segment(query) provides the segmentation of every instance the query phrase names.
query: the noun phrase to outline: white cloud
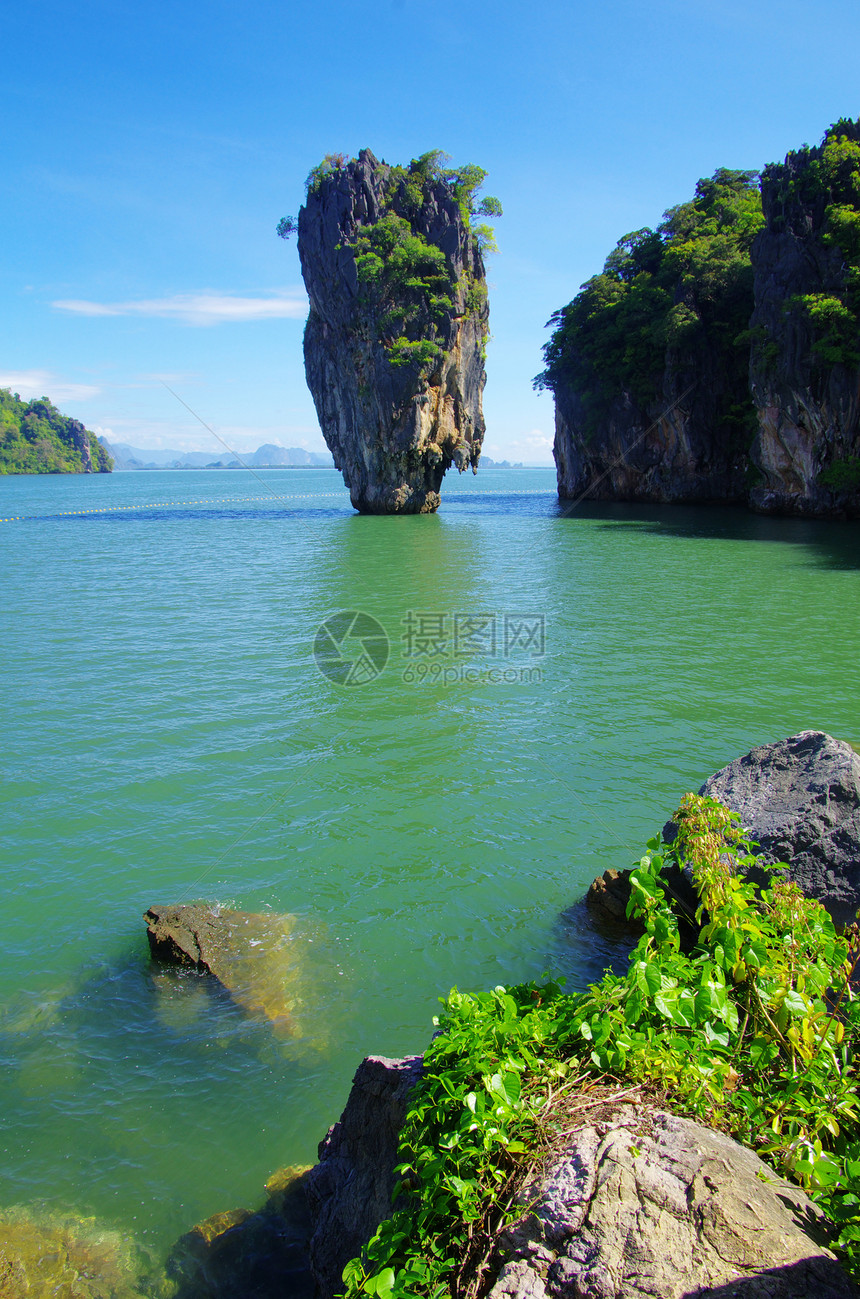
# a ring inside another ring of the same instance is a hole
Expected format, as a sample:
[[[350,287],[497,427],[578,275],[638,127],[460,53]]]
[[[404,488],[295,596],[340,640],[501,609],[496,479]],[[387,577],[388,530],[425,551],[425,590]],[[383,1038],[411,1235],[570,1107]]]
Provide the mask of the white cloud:
[[[286,318],[302,319],[307,314],[307,299],[298,289],[265,297],[254,297],[212,292],[178,294],[170,297],[110,303],[73,299],[56,300],[51,304],[54,308],[80,315],[95,317],[130,316],[170,319],[186,325],[205,326],[228,322],[239,322]]]
[[[0,371],[0,388],[6,388],[18,393],[25,400],[46,396],[56,403],[72,402],[90,399],[99,394],[101,388],[92,385],[67,381],[46,370],[33,369],[22,371]]]
[[[489,439],[484,443],[484,451],[494,460],[505,458],[512,461],[518,461],[525,464],[550,466],[554,463],[552,453],[554,439],[539,429],[533,429],[517,438],[496,442]]]

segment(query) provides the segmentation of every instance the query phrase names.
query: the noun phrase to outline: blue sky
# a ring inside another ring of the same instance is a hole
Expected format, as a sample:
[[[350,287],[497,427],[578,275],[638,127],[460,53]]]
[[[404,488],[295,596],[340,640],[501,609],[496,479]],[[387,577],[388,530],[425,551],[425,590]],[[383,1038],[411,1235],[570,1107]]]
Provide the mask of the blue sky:
[[[860,114],[860,9],[855,0],[729,0],[607,0],[603,4],[381,0],[372,5],[333,0],[230,3],[31,0],[5,10],[4,39],[0,298],[0,382],[27,397],[42,395],[118,442],[224,452],[164,387],[164,380],[238,452],[266,442],[324,450],[303,372],[301,338],[306,307],[296,249],[274,236],[279,217],[298,212],[308,171],[329,151],[356,153],[365,145],[388,162],[404,162],[433,147],[489,170],[486,192],[499,196],[506,211],[497,228],[501,255],[488,259],[492,330],[485,401],[487,455],[551,464],[552,404],[531,390],[550,313],[568,301],[625,232],[656,223],[666,208],[691,196],[696,180],[721,166],[757,168],[803,143],[816,143],[831,120]]]

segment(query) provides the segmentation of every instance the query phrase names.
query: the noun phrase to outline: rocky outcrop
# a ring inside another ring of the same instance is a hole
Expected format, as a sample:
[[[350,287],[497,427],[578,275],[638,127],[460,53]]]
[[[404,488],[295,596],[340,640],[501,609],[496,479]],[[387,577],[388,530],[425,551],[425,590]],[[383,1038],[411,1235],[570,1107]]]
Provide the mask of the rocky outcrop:
[[[449,184],[413,168],[391,168],[364,149],[357,159],[331,167],[312,184],[298,220],[299,253],[311,307],[303,340],[306,374],[324,437],[358,510],[369,513],[423,513],[437,510],[442,479],[449,466],[476,469],[484,432],[481,398],[485,380],[483,356],[488,329],[486,284],[481,254],[461,204]]]
[[[786,862],[790,876],[806,894],[822,903],[839,926],[852,923],[860,905],[860,757],[851,746],[819,731],[805,731],[781,741],[757,747],[711,776],[699,792],[718,800],[737,813],[750,838],[759,845],[765,863]]]
[[[833,204],[846,203],[848,212],[857,204],[853,184],[841,194],[839,166],[829,132],[821,146],[789,154],[784,163],[766,167],[762,179],[762,199],[766,225],[752,247],[755,276],[755,308],[750,325],[753,338],[750,380],[760,426],[750,456],[761,480],[751,491],[751,503],[760,510],[802,514],[860,517],[860,357],[857,350],[857,323],[851,319],[856,276],[833,215]],[[860,142],[860,123],[840,123],[835,135]]]
[[[789,876],[809,897],[823,904],[839,927],[851,924],[860,908],[860,756],[850,745],[819,731],[804,731],[787,739],[756,747],[717,772],[700,787],[699,794],[715,799],[737,814],[759,857],[759,865],[750,871],[750,877],[763,886],[772,879],[766,865],[787,864]],[[624,917],[630,893],[630,870],[608,870],[590,885],[585,902],[597,917],[619,921]],[[676,867],[668,867],[664,881],[681,917],[693,917],[698,901],[688,877]],[[673,842],[678,828],[670,821],[662,828],[665,842]]]
[[[278,1029],[289,1034],[294,1031],[298,998],[296,988],[299,962],[295,944],[295,920],[292,916],[273,913],[250,913],[203,903],[150,908],[144,915],[151,953],[158,961],[191,967],[210,973],[243,1009],[252,1014],[263,1015]]]
[[[310,1247],[311,1266],[320,1299],[330,1299],[343,1290],[341,1272],[348,1261],[358,1255],[381,1221],[390,1217],[399,1132],[405,1117],[409,1094],[421,1073],[421,1056],[395,1060],[375,1056],[364,1059],[357,1070],[347,1104],[339,1122],[331,1128],[319,1148],[319,1163],[308,1173],[306,1189],[313,1224]]]
[[[680,1299],[684,1296],[739,1295],[757,1299],[799,1299],[814,1293],[821,1299],[845,1299],[858,1293],[825,1244],[823,1215],[799,1188],[786,1182],[747,1149],[725,1136],[643,1102],[619,1104],[608,1087],[567,1101],[579,1115],[574,1125],[560,1112],[554,1138],[548,1125],[548,1150],[519,1193],[522,1216],[500,1236],[490,1263],[490,1299]],[[312,1219],[311,1262],[319,1299],[331,1299],[342,1290],[341,1271],[390,1213],[398,1137],[410,1091],[420,1074],[420,1057],[396,1061],[370,1057],[359,1066],[344,1114],[320,1146],[320,1162],[308,1175],[307,1190]]]
[[[750,1151],[725,1136],[696,1123],[644,1105],[627,1106],[599,1120],[581,1124],[549,1158],[543,1170],[522,1188],[523,1217],[504,1233],[501,1252],[505,1258],[489,1299],[678,1299],[700,1295],[750,1296],[759,1299],[845,1299],[858,1293],[829,1250],[823,1246],[823,1216],[800,1189],[782,1180]]]

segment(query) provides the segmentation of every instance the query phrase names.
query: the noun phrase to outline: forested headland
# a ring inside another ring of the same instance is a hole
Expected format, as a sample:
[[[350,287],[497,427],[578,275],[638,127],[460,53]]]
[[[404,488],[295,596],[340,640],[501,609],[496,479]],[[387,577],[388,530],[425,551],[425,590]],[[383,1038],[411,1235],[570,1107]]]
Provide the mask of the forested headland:
[[[79,473],[110,472],[113,468],[113,461],[96,436],[79,421],[63,414],[45,397],[26,402],[9,389],[0,389],[0,474],[36,473]]]
[[[827,129],[820,146],[805,146],[761,171],[720,169],[697,184],[693,199],[669,209],[656,229],[644,228],[621,237],[603,266],[549,322],[554,327],[535,386],[553,391],[556,409],[555,452],[561,496],[662,502],[706,500],[745,501],[764,511],[857,516],[860,509],[860,124],[844,118]]]

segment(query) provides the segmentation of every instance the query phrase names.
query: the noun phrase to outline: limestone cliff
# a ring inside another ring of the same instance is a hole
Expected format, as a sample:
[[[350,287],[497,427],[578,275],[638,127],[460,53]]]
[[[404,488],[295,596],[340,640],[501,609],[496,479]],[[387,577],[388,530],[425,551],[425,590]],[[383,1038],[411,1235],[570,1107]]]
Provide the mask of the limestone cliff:
[[[557,330],[544,350],[547,365],[535,383],[555,393],[558,484],[561,497],[637,501],[744,501],[761,512],[860,518],[860,122],[843,120],[828,129],[821,145],[789,154],[783,163],[766,167],[759,190],[757,173],[722,170],[698,185],[694,201],[669,210],[660,226],[623,237],[600,274],[587,282],[575,299],[551,318]]]
[[[709,500],[740,501],[745,491],[746,453],[750,432],[746,418],[726,437],[721,418],[731,417],[738,384],[725,365],[719,351],[705,335],[683,350],[668,349],[657,382],[658,394],[643,404],[627,389],[608,400],[604,415],[596,428],[589,428],[587,404],[573,386],[562,385],[556,390],[554,455],[556,460],[558,488],[560,497],[661,503]]]
[[[450,465],[476,470],[485,426],[481,407],[488,314],[485,274],[477,237],[470,226],[469,193],[434,168],[435,154],[413,162],[409,168],[390,167],[364,149],[356,160],[330,159],[311,175],[307,200],[298,218],[299,252],[311,306],[304,341],[306,375],[324,436],[358,510],[369,513],[427,513],[439,508],[441,480]]]
[[[820,515],[860,515],[860,361],[858,264],[860,260],[860,123],[841,122],[827,132],[821,145],[789,154],[783,163],[766,167],[761,181],[766,226],[754,243],[755,303],[750,381],[760,425],[750,456],[761,478],[751,492],[751,504],[761,510]]]

